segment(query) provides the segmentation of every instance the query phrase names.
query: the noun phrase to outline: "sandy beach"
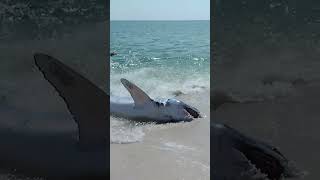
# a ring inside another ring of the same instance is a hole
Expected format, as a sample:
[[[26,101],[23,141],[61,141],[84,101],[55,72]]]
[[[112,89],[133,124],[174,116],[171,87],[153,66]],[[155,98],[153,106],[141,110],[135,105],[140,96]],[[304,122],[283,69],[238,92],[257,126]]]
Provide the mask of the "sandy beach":
[[[160,99],[174,98],[180,100],[189,105],[198,109],[205,118],[195,119],[190,122],[159,124],[140,124],[132,121],[110,117],[110,176],[112,180],[134,180],[149,179],[158,180],[162,179],[173,180],[205,180],[210,179],[210,99],[210,60],[209,53],[210,21],[165,21],[118,21],[110,22],[110,50],[119,53],[110,58],[110,91],[111,99],[131,98],[129,93],[120,82],[121,77],[127,79],[142,89],[148,96],[156,101]]]
[[[131,131],[126,128],[126,133],[140,133],[136,138],[140,141],[126,144],[120,144],[115,142],[110,145],[110,149],[111,159],[110,163],[111,167],[111,174],[110,176],[112,180],[135,180],[148,179],[161,180],[159,179],[175,180],[179,179],[184,180],[210,180],[210,135],[209,124],[210,120],[209,99],[209,89],[180,96],[176,98],[193,106],[198,108],[205,117],[191,122],[169,124],[157,125],[154,124],[140,125],[141,130],[134,127]]]

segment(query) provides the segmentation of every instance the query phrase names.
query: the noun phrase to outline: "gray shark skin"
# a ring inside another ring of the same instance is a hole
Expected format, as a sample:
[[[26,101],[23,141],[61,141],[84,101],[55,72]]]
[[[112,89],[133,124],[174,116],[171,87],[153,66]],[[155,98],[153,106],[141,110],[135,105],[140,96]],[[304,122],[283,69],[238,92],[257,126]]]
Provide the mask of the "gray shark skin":
[[[178,122],[183,121],[191,121],[196,118],[201,118],[200,112],[196,108],[192,107],[181,101],[174,99],[164,99],[154,100],[149,97],[146,93],[137,86],[131,82],[127,80],[122,78],[121,82],[131,95],[132,100],[128,100],[128,98],[118,97],[112,97],[110,100],[110,114],[116,116],[124,117],[130,119],[141,121],[145,121],[149,122],[152,121],[158,123]]]

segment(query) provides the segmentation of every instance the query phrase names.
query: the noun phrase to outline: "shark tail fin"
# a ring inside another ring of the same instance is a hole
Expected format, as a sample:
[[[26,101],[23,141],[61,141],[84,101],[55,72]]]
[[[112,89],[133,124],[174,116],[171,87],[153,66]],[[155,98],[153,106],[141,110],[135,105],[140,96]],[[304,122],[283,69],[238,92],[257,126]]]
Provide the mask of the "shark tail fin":
[[[109,115],[109,97],[106,93],[84,77],[58,60],[48,55],[40,53],[36,53],[34,56],[35,64],[43,74],[45,78],[55,89],[63,99],[78,126],[79,139],[80,145],[88,145],[106,143],[105,137],[109,131],[107,127],[107,118]]]
[[[146,93],[137,86],[131,82],[126,79],[122,78],[121,81],[121,82],[128,91],[133,99],[135,104],[135,106],[137,106],[145,104],[151,102],[152,100]]]

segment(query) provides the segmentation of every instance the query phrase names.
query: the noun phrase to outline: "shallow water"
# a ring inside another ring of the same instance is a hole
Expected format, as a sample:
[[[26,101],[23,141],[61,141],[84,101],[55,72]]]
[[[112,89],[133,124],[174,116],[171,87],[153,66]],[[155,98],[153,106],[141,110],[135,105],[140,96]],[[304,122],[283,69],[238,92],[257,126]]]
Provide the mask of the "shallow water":
[[[209,179],[210,150],[209,141],[209,89],[210,85],[209,34],[209,21],[147,21],[141,22],[111,21],[111,51],[116,51],[118,55],[111,57],[110,69],[111,73],[110,88],[112,96],[131,97],[120,82],[120,78],[126,78],[142,88],[152,98],[176,98],[199,109],[205,117],[186,123],[162,124],[139,124],[128,120],[111,117],[111,179]]]
[[[112,143],[110,146],[111,179],[200,179],[210,179],[210,134],[209,125],[210,121],[209,98],[209,90],[204,90],[193,94],[183,95],[178,98],[198,108],[204,116],[204,118],[197,119],[191,122],[166,124],[157,125],[153,124],[139,125],[134,125],[127,122],[116,119],[112,119],[111,123],[118,123],[116,128],[111,129],[111,137]]]

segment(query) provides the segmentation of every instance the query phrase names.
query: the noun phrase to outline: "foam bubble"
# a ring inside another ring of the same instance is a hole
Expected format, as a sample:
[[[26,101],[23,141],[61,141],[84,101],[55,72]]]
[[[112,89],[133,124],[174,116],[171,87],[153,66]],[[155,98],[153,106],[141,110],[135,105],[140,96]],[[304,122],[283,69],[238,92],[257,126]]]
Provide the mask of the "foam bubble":
[[[129,93],[123,86],[120,81],[121,78],[125,78],[134,83],[148,94],[152,99],[165,98],[172,98],[178,94],[190,94],[197,93],[201,91],[209,89],[210,85],[210,79],[209,66],[204,63],[207,63],[204,58],[177,58],[167,59],[163,56],[139,57],[132,53],[129,53],[128,57],[120,58],[111,60],[110,87],[110,93],[111,97],[127,97],[131,98]],[[129,125],[120,120],[114,119],[111,123],[111,143],[130,143],[142,141],[146,131],[155,130],[161,128],[158,126],[154,129],[154,125],[132,126]]]
[[[123,144],[127,143],[131,143],[140,142],[142,141],[145,134],[143,131],[143,127],[141,126],[132,125],[131,123],[125,120],[122,120],[111,118],[110,127],[111,125],[110,138],[110,142],[113,143]]]
[[[178,144],[174,142],[167,142],[163,143],[164,146],[170,149],[174,149],[180,151],[195,151],[195,148],[186,146],[187,145]]]
[[[183,72],[178,72],[172,71],[168,72],[164,72],[159,69],[150,68],[146,67],[148,68],[143,68],[124,73],[115,73],[111,74],[110,85],[111,91],[111,95],[120,96],[130,96],[126,89],[122,85],[120,82],[120,78],[125,78],[131,81],[137,85],[141,88],[153,98],[170,98],[174,96],[173,92],[177,91],[181,91],[183,93],[198,92],[204,89],[208,89],[210,86],[209,74],[203,74],[199,73],[190,75],[189,73]]]

